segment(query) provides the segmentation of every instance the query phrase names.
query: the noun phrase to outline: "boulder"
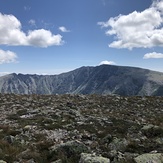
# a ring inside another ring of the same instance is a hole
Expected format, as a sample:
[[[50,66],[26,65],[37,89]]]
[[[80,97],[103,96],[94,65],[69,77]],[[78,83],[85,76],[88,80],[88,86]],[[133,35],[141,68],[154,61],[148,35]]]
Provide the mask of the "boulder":
[[[134,161],[137,163],[163,163],[163,153],[157,153],[153,154],[147,153],[148,154],[144,154],[137,156],[139,157],[134,158]]]
[[[97,156],[93,154],[82,153],[81,156],[79,163],[110,163],[110,159],[104,157],[98,156]]]
[[[31,159],[25,162],[26,163],[37,163],[33,160],[35,159]]]
[[[134,153],[127,153],[127,152],[123,154],[124,153],[118,152],[116,156],[114,158],[112,162],[113,163],[134,163],[132,162],[136,163],[134,162],[134,158],[138,156],[138,154]]]
[[[148,125],[143,126],[141,130],[143,134],[149,138],[159,136],[163,136],[163,128],[160,127],[152,124],[148,124]]]
[[[110,143],[108,147],[109,147],[110,151],[114,151],[112,150],[123,152],[125,151],[129,143],[128,142],[125,138],[121,139],[118,138],[114,138],[112,142]]]
[[[105,143],[109,144],[112,140],[113,139],[111,134],[106,135],[102,140],[102,144],[103,142],[105,145]]]
[[[7,135],[9,136],[4,137],[4,140],[8,142],[9,144],[13,144],[13,143],[15,139],[15,137],[11,135]]]
[[[154,141],[157,141],[155,142],[161,145],[163,145],[163,136],[162,138],[158,138]]]
[[[60,160],[57,160],[50,163],[62,163],[62,160],[58,159]]]
[[[89,152],[89,148],[85,145],[79,141],[69,141],[65,143],[64,143],[51,147],[51,153],[50,151],[52,159],[60,159],[65,160],[63,159],[70,160],[68,159],[72,160],[72,159],[76,161],[79,161],[80,157],[80,154],[85,152]]]
[[[6,161],[2,160],[0,160],[0,163],[8,163]]]

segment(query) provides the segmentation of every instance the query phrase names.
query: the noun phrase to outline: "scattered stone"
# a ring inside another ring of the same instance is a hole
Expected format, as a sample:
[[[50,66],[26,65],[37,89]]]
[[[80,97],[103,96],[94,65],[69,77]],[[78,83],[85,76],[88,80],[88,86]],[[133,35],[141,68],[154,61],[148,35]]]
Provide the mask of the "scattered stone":
[[[160,127],[155,125],[149,124],[142,127],[144,128],[141,129],[144,135],[148,137],[154,137],[158,136],[163,135],[163,128]]]
[[[80,154],[84,152],[89,152],[89,148],[82,143],[78,141],[68,141],[68,142],[57,145],[58,146],[51,147],[51,154],[52,158],[54,155],[54,157],[58,155],[62,155],[63,157],[68,158],[75,157],[73,158],[78,159],[80,158]]]
[[[159,138],[157,138],[156,141],[158,144],[163,145],[163,137]]]
[[[108,146],[110,150],[113,150],[123,152],[125,151],[129,143],[128,142],[125,138],[121,139],[117,138],[112,139],[114,140],[108,145],[110,146]]]
[[[13,144],[15,139],[15,137],[11,135],[7,136],[3,139],[6,141],[10,144]]]
[[[62,160],[60,158],[59,160],[51,162],[52,163],[62,163]]]
[[[102,143],[106,143],[109,144],[113,139],[111,134],[109,134],[102,139]]]
[[[81,156],[79,163],[110,163],[110,161],[108,158],[100,157],[102,156],[97,156],[93,154],[82,153]]]
[[[163,97],[125,97],[117,96],[83,95],[26,95],[0,94],[0,160],[4,160],[7,162],[21,163],[21,162],[42,160],[42,162],[64,162],[68,161],[74,163],[79,162],[81,153],[95,153],[94,157],[100,157],[109,158],[111,163],[132,163],[141,154],[154,154],[163,153],[163,101]]]
[[[33,160],[35,159],[31,159],[25,162],[26,163],[37,163]]]
[[[112,163],[135,163],[134,160],[134,158],[138,156],[138,154],[134,153],[124,153],[124,154],[120,152],[118,152],[117,155],[115,155],[113,160]]]
[[[0,163],[8,163],[6,161],[0,160]]]
[[[135,158],[134,159],[136,163],[163,163],[163,154],[161,153],[151,154],[147,153],[149,154],[143,154]]]

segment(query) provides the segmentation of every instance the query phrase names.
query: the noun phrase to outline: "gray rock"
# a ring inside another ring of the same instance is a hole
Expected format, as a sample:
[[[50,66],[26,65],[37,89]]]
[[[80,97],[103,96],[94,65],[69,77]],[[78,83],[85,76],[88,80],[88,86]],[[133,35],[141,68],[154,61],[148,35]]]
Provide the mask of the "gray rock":
[[[92,154],[82,153],[81,156],[79,163],[110,163],[110,159],[104,157],[98,156]]]
[[[31,160],[26,161],[26,163],[35,163],[34,159],[29,159]]]
[[[125,160],[124,155],[123,154],[119,152],[119,154],[118,152],[115,158],[114,156],[114,161],[113,159],[112,163],[126,163]]]
[[[158,138],[154,141],[157,141],[155,142],[161,145],[163,145],[163,136],[162,138]]]
[[[111,134],[109,134],[102,139],[102,143],[106,143],[109,144],[112,140],[113,139]]]
[[[52,163],[62,163],[62,160],[59,159],[59,160],[51,162]]]
[[[14,136],[10,135],[8,136],[7,136],[3,139],[6,141],[10,144],[12,144],[14,142],[15,138]]]
[[[31,151],[28,149],[24,150],[26,151],[21,152],[18,156],[18,158],[25,159],[29,159],[31,156],[30,157]]]
[[[134,158],[138,156],[138,154],[134,153],[124,153],[124,154],[120,152],[118,152],[116,156],[114,158],[112,162],[113,163],[135,163],[134,160]]]
[[[163,129],[161,127],[151,124],[150,124],[143,126],[143,128],[141,130],[144,135],[148,137],[154,137],[159,136],[163,134]]]
[[[74,159],[79,160],[80,156],[80,154],[85,152],[89,152],[89,148],[82,143],[78,141],[68,141],[68,142],[55,146],[51,147],[51,156],[55,158],[57,156],[61,157],[59,156],[62,155],[62,158],[68,158],[68,159],[73,157]]]
[[[6,161],[2,160],[0,160],[0,163],[8,163]]]
[[[151,154],[147,153],[149,154],[143,154],[135,158],[134,159],[136,163],[163,163],[163,154],[161,153]]]
[[[117,138],[113,139],[113,141],[108,145],[110,146],[108,146],[111,151],[115,150],[116,151],[124,152],[128,144],[128,141],[124,138],[122,139]]]

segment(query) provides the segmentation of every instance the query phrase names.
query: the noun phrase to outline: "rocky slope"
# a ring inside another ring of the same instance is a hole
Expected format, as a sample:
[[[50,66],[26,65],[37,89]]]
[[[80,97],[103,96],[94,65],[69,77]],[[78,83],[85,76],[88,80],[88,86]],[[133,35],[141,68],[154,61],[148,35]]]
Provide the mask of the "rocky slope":
[[[150,70],[130,67],[126,67],[105,65],[95,67],[82,67],[71,72],[65,73],[58,75],[34,75],[12,74],[0,77],[0,92],[3,93],[29,94],[63,94],[67,93],[72,94],[108,94],[129,95],[127,96],[136,95],[145,95],[152,96],[150,95],[163,96],[163,73],[151,71]]]
[[[88,95],[20,95],[8,94],[0,94],[0,162],[3,163],[55,163],[94,163],[98,161],[100,163],[143,163],[147,162],[154,163],[163,163],[163,97],[143,97],[135,96],[131,97]]]

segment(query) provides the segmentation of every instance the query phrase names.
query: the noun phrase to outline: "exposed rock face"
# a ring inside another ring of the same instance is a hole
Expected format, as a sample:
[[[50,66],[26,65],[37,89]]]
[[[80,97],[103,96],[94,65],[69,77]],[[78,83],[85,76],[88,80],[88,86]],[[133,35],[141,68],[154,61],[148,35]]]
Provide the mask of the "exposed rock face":
[[[129,67],[114,66],[106,65],[102,65],[95,67],[82,67],[71,72],[65,73],[58,75],[34,75],[12,74],[0,77],[0,92],[3,93],[29,94],[63,94],[67,93],[72,94],[107,94],[130,95],[154,95],[163,96],[163,73],[157,72],[152,71],[144,69]]]

